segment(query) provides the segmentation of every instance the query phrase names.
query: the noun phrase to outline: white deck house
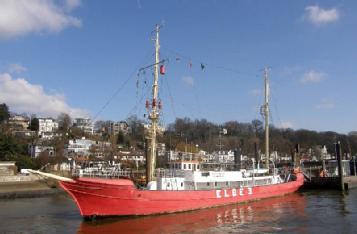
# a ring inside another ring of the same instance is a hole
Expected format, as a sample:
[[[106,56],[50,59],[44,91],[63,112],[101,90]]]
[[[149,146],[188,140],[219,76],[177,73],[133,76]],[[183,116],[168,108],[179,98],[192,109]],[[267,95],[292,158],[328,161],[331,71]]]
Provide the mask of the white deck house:
[[[261,169],[254,172],[245,170],[235,171],[202,171],[198,170],[194,171],[190,170],[171,170],[162,170],[158,172],[156,184],[151,182],[149,189],[154,190],[208,190],[215,189],[236,188],[269,185],[283,182],[279,175],[265,175],[268,171]]]

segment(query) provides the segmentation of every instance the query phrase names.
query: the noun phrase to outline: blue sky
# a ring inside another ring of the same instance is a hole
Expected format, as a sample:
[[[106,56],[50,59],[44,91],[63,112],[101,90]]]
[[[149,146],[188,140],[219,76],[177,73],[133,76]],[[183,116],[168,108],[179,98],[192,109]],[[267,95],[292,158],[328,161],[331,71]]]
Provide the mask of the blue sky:
[[[277,126],[298,129],[302,128],[323,131],[331,130],[344,133],[357,129],[356,114],[357,60],[356,46],[357,40],[357,3],[353,1],[174,1],[81,1],[77,0],[49,1],[17,1],[5,0],[0,3],[0,102],[6,102],[12,111],[34,113],[40,116],[56,116],[61,112],[67,112],[74,116],[88,115],[100,119],[123,120],[133,113],[141,117],[145,112],[144,102],[148,96],[149,82],[145,85],[144,80],[151,81],[151,70],[139,75],[139,89],[136,85],[138,68],[153,63],[154,43],[149,39],[156,23],[164,24],[160,34],[161,58],[169,59],[166,76],[160,76],[160,96],[164,104],[162,119],[163,124],[168,124],[177,117],[204,118],[217,123],[233,120],[248,122],[256,118],[261,119],[259,108],[263,100],[263,84],[262,69],[266,66],[270,67],[272,123]],[[200,63],[205,64],[205,69],[201,70]],[[129,80],[121,90],[125,80]],[[109,99],[109,104],[103,109]]]

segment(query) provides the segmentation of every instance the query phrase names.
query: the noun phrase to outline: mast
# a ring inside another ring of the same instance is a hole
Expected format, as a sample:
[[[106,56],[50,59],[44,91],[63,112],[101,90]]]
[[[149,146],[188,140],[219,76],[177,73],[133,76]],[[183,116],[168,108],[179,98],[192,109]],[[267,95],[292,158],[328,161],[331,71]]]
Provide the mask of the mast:
[[[150,153],[148,158],[147,167],[147,177],[148,175],[147,181],[149,182],[154,180],[154,174],[156,163],[156,155],[157,143],[156,139],[157,131],[157,127],[159,118],[158,107],[158,94],[159,60],[159,50],[160,46],[159,41],[159,34],[160,26],[156,24],[156,28],[155,30],[156,34],[155,43],[155,53],[154,76],[154,80],[152,88],[152,94],[151,113],[149,114],[149,118],[151,122],[151,125],[149,129],[150,149]]]
[[[269,86],[268,69],[269,68],[265,67],[264,72],[265,91],[265,96],[264,109],[265,127],[265,148],[266,164],[266,168],[269,169],[269,128]]]

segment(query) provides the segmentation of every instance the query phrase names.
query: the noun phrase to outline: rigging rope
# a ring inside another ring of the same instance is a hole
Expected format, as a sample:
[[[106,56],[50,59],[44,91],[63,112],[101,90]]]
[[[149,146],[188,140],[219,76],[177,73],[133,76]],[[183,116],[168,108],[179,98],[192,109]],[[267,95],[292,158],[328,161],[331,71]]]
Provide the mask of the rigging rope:
[[[200,61],[195,59],[194,61],[195,61],[199,63],[200,65],[201,70],[207,69],[206,68],[207,66],[222,70],[228,71],[234,73],[239,74],[241,73],[237,70],[220,65],[216,65],[211,63],[201,62],[203,61],[199,62],[198,61]],[[174,60],[178,61],[182,58],[189,62],[189,68],[191,68],[193,67],[192,58],[189,56],[183,54],[167,47],[165,46],[163,46],[167,50],[172,53],[176,55],[176,59]],[[160,46],[162,47],[162,45]]]
[[[95,121],[98,117],[104,110],[112,101],[123,89],[134,75],[138,70],[140,67],[140,63],[130,74],[128,77],[116,90],[107,100],[105,103],[94,116],[93,118],[93,122],[95,122]],[[151,50],[147,53],[146,52],[145,60],[150,55],[151,51]]]

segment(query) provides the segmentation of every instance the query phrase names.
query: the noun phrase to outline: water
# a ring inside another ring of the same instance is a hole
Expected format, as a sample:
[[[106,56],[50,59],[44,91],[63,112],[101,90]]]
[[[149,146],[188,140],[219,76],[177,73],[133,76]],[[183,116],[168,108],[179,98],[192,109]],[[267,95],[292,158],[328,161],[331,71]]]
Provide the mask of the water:
[[[115,218],[98,220],[94,222],[82,220],[74,202],[65,194],[42,198],[7,200],[0,200],[0,233],[112,233],[239,233],[357,233],[357,189],[344,194],[337,191],[316,191],[295,193],[284,197],[269,199],[251,203],[239,204],[176,214],[143,217],[137,218]]]

